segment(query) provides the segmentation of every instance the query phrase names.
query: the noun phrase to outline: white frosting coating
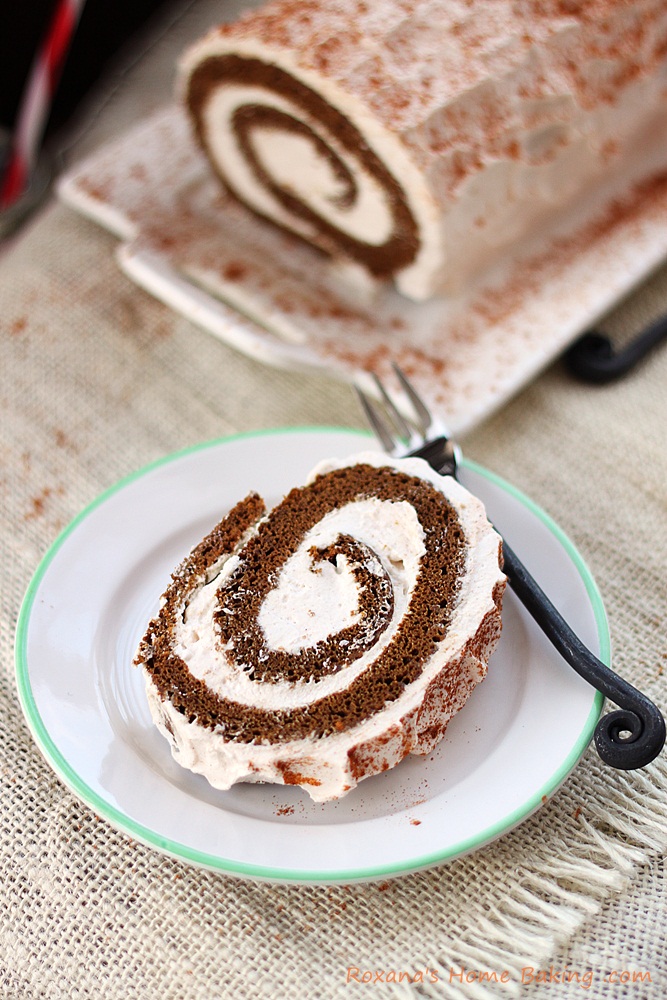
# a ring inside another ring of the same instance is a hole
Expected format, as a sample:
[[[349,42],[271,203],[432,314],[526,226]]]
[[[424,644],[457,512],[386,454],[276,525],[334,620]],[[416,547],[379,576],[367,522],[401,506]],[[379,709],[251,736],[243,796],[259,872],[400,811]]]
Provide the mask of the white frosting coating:
[[[599,19],[555,3],[536,5],[528,0],[478,0],[472,5],[455,0],[424,0],[411,4],[388,0],[365,6],[352,1],[346,5],[321,3],[307,22],[278,4],[222,33],[214,32],[193,46],[181,61],[181,89],[185,90],[190,73],[207,57],[234,53],[280,67],[325,99],[359,129],[367,143],[400,184],[419,231],[420,247],[416,258],[394,276],[399,290],[413,299],[460,294],[480,280],[508,254],[518,257],[543,250],[546,237],[583,226],[636,184],[667,169],[667,107],[666,6],[661,0],[603,4]],[[307,169],[303,157],[295,162],[295,189],[341,229],[377,245],[387,229],[387,212],[367,173],[364,178],[358,161],[348,155],[344,158],[364,192],[358,213],[336,207],[336,185],[316,157]],[[231,184],[248,182],[220,116],[212,114],[204,133]],[[330,250],[329,240],[275,203],[270,206],[254,177],[246,191],[249,201],[280,223]],[[276,135],[263,140],[263,162],[276,164],[276,176],[287,177],[288,145]],[[284,101],[264,89],[263,103],[270,107]],[[321,132],[297,107],[289,112]],[[334,58],[326,49],[333,38],[338,40]],[[275,140],[276,152],[266,149]]]
[[[354,775],[349,752],[379,740],[384,743],[368,774],[398,762],[408,752],[428,752],[441,735],[446,721],[461,705],[486,672],[486,661],[497,639],[498,626],[474,654],[468,646],[482,624],[497,616],[497,591],[505,582],[498,563],[499,537],[488,523],[482,503],[450,477],[440,477],[421,459],[393,460],[374,452],[320,464],[309,477],[351,464],[390,466],[433,483],[455,507],[466,539],[466,563],[448,631],[417,679],[381,711],[350,728],[322,738],[297,739],[284,743],[244,743],[231,740],[188,719],[160,698],[146,670],[149,705],[156,725],[170,741],[175,758],[184,766],[203,775],[217,788],[225,789],[239,781],[285,782],[285,764],[305,776],[304,787],[317,802],[341,796],[366,775]],[[215,646],[210,624],[216,589],[236,569],[237,557],[227,558],[208,575],[211,582],[196,589],[175,639],[174,651],[187,661],[190,672],[225,697],[270,709],[305,705],[347,685],[370,665],[389,642],[409,606],[424,547],[424,532],[411,505],[370,499],[348,504],[324,517],[285,564],[271,596],[264,599],[260,620],[270,644],[298,649],[354,620],[356,587],[344,562],[339,575],[331,565],[332,576],[345,578],[341,588],[334,579],[334,598],[321,625],[309,626],[308,606],[317,612],[326,602],[321,595],[303,597],[304,583],[314,577],[306,553],[311,544],[323,545],[345,531],[375,550],[374,557],[393,581],[395,606],[391,621],[373,648],[338,672],[310,682],[259,683],[250,681],[243,670],[233,666]],[[456,696],[445,718],[437,699],[431,696],[450,667],[458,678]],[[278,624],[286,607],[286,624]]]

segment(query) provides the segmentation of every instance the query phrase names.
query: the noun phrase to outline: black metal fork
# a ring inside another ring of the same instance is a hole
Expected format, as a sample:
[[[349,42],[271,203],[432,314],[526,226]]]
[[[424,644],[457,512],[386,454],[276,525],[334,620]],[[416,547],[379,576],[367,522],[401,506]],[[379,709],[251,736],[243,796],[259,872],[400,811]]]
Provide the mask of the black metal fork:
[[[663,716],[653,702],[599,660],[580,640],[503,537],[504,569],[511,587],[552,644],[574,670],[620,708],[601,717],[596,727],[594,741],[599,757],[610,766],[626,770],[643,767],[656,757],[664,747],[666,731]],[[410,421],[405,417],[378,378],[374,375],[377,397],[355,386],[368,420],[385,451],[397,457],[414,456],[424,458],[439,474],[456,476],[461,449],[451,440],[443,423],[433,415],[400,368],[394,364],[394,371],[414,413]]]

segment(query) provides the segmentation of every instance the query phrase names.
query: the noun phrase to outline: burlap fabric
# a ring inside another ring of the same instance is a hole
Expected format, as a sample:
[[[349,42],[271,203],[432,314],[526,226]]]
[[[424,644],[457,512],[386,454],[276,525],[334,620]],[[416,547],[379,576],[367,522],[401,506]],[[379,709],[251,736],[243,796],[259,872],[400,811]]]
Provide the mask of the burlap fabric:
[[[195,869],[152,852],[99,820],[61,785],[41,758],[22,718],[13,677],[13,633],[22,594],[45,548],[80,508],[124,474],[172,450],[234,431],[283,425],[364,424],[350,393],[329,380],[274,372],[238,355],[132,287],[113,262],[114,239],[61,206],[50,206],[0,259],[2,517],[1,582],[0,773],[2,777],[0,844],[0,995],[8,1000],[133,997],[138,1000],[252,998],[577,996],[663,998],[667,990],[667,954],[664,941],[667,768],[664,758],[640,772],[625,774],[605,769],[591,750],[558,794],[533,819],[488,848],[443,868],[379,885],[332,888],[259,885]],[[666,706],[667,546],[667,351],[663,350],[631,378],[609,388],[583,388],[556,365],[465,441],[468,455],[505,475],[547,509],[577,543],[597,578],[609,613],[617,668]],[[71,155],[80,155],[165,99],[175,52],[220,14],[209,1],[180,16],[100,104],[91,106]],[[667,271],[661,272],[614,314],[606,326],[621,336],[667,308]],[[505,986],[449,981],[461,968],[509,973]],[[392,983],[390,972],[423,970],[425,984]],[[384,975],[370,984],[347,982],[349,967]],[[529,966],[553,981],[522,986]],[[559,983],[564,968],[578,973],[583,982]]]

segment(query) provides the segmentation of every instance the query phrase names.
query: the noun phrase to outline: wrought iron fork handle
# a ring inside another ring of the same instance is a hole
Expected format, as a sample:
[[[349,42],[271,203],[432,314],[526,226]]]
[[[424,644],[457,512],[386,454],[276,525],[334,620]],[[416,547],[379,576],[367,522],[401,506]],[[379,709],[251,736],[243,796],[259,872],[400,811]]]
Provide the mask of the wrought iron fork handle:
[[[581,641],[503,537],[504,571],[514,592],[557,651],[576,672],[618,706],[618,710],[608,713],[598,721],[594,735],[597,752],[604,762],[618,769],[629,770],[643,767],[655,758],[663,748],[666,736],[665,722],[659,708],[649,699],[598,659]],[[411,453],[425,459],[441,475],[457,475],[457,456],[449,439],[441,437],[433,439]]]
[[[665,744],[666,728],[662,714],[653,702],[600,661],[580,640],[507,543],[503,539],[504,567],[510,586],[554,647],[577,673],[620,708],[604,716],[597,723],[594,739],[599,756],[604,762],[618,769],[629,770],[645,766],[659,754]],[[434,434],[434,423],[429,411],[403,372],[394,364],[394,370],[415,411],[420,442],[407,454],[425,459],[433,469],[443,475],[457,476],[459,450],[441,426]],[[391,416],[392,429],[388,428],[364,393],[358,389],[359,398],[370,423],[386,450],[396,455],[402,437],[411,439],[411,429],[377,377],[377,387]]]
[[[597,724],[594,736],[597,752],[604,762],[618,769],[628,770],[643,767],[659,754],[665,742],[666,731],[663,717],[656,705],[597,658],[579,639],[507,543],[503,540],[504,570],[515,593],[556,649],[579,674],[620,708],[602,717]]]

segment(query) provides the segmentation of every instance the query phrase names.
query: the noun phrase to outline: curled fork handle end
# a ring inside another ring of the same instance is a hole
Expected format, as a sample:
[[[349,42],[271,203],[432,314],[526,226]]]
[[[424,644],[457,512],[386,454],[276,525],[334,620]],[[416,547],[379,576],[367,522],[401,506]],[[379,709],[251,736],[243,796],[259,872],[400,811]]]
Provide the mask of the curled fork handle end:
[[[665,721],[660,711],[652,701],[600,661],[579,639],[507,543],[503,541],[504,567],[509,583],[538,625],[567,662],[589,683],[620,708],[602,717],[596,727],[594,741],[599,755],[604,762],[616,768],[627,770],[643,767],[656,757],[664,746],[666,734]]]

